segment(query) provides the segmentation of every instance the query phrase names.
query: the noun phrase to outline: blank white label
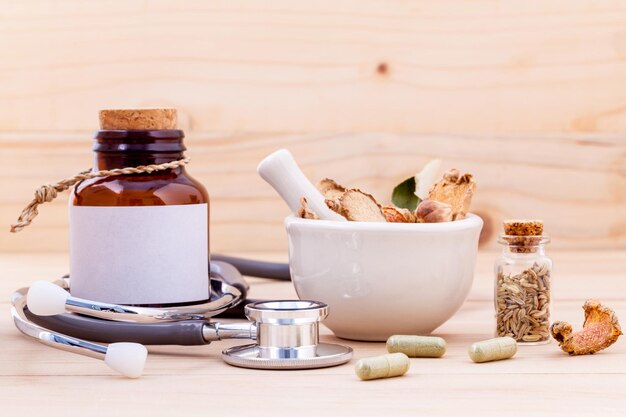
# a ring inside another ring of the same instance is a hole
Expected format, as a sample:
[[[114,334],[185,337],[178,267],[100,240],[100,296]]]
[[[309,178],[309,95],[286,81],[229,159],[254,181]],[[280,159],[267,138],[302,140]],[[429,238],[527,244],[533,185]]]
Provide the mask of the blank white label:
[[[71,292],[73,296],[104,302],[123,304],[164,304],[199,301],[209,299],[208,268],[208,204],[191,204],[191,205],[123,207],[70,206],[70,264]]]

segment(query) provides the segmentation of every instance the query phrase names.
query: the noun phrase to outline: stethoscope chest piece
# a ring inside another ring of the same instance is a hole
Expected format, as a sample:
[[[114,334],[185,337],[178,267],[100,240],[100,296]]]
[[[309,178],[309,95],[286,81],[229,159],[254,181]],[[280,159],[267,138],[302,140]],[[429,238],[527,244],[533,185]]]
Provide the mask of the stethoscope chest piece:
[[[245,308],[246,316],[256,324],[256,344],[237,346],[225,350],[221,353],[224,361],[233,366],[258,369],[306,369],[328,367],[342,364],[348,362],[352,356],[352,348],[335,344],[319,343],[319,323],[328,315],[328,308],[326,304],[314,301],[298,300],[284,300],[280,301],[261,302],[249,304]]]

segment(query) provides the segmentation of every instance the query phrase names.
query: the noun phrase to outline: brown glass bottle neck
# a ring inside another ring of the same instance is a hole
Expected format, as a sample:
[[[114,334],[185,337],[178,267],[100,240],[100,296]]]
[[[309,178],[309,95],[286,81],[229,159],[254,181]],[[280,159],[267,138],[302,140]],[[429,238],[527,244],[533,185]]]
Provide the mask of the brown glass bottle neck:
[[[179,130],[100,130],[95,133],[94,154],[94,170],[104,170],[145,165],[166,163],[183,158],[185,149],[183,142],[184,133]]]
[[[133,167],[147,165],[156,165],[173,161],[183,158],[183,153],[159,154],[136,153],[123,155],[96,153],[93,166],[95,170],[108,170],[120,168]]]

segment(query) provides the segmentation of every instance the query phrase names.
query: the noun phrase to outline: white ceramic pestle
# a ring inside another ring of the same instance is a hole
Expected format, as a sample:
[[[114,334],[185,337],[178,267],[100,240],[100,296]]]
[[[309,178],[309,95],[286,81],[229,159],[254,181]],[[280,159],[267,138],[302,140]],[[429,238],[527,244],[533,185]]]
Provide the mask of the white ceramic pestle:
[[[323,196],[316,188],[306,177],[300,169],[290,152],[284,148],[271,154],[261,161],[257,168],[258,174],[268,183],[274,188],[295,214],[301,206],[300,202],[301,196],[307,199],[308,207],[314,212],[323,220],[346,221],[344,217],[329,209],[326,204]]]

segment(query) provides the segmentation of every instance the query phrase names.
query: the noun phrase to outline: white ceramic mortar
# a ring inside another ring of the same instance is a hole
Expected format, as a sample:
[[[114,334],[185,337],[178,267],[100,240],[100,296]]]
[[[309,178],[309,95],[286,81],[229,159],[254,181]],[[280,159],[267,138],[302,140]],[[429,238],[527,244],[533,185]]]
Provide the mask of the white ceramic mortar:
[[[289,243],[289,256],[291,276],[299,298],[322,301],[330,306],[330,314],[324,323],[340,338],[370,341],[383,341],[393,334],[427,335],[450,318],[462,305],[472,285],[479,237],[483,223],[480,217],[470,214],[465,219],[452,222],[421,224],[401,223],[345,222],[303,219],[292,216],[286,218],[285,222]]]

